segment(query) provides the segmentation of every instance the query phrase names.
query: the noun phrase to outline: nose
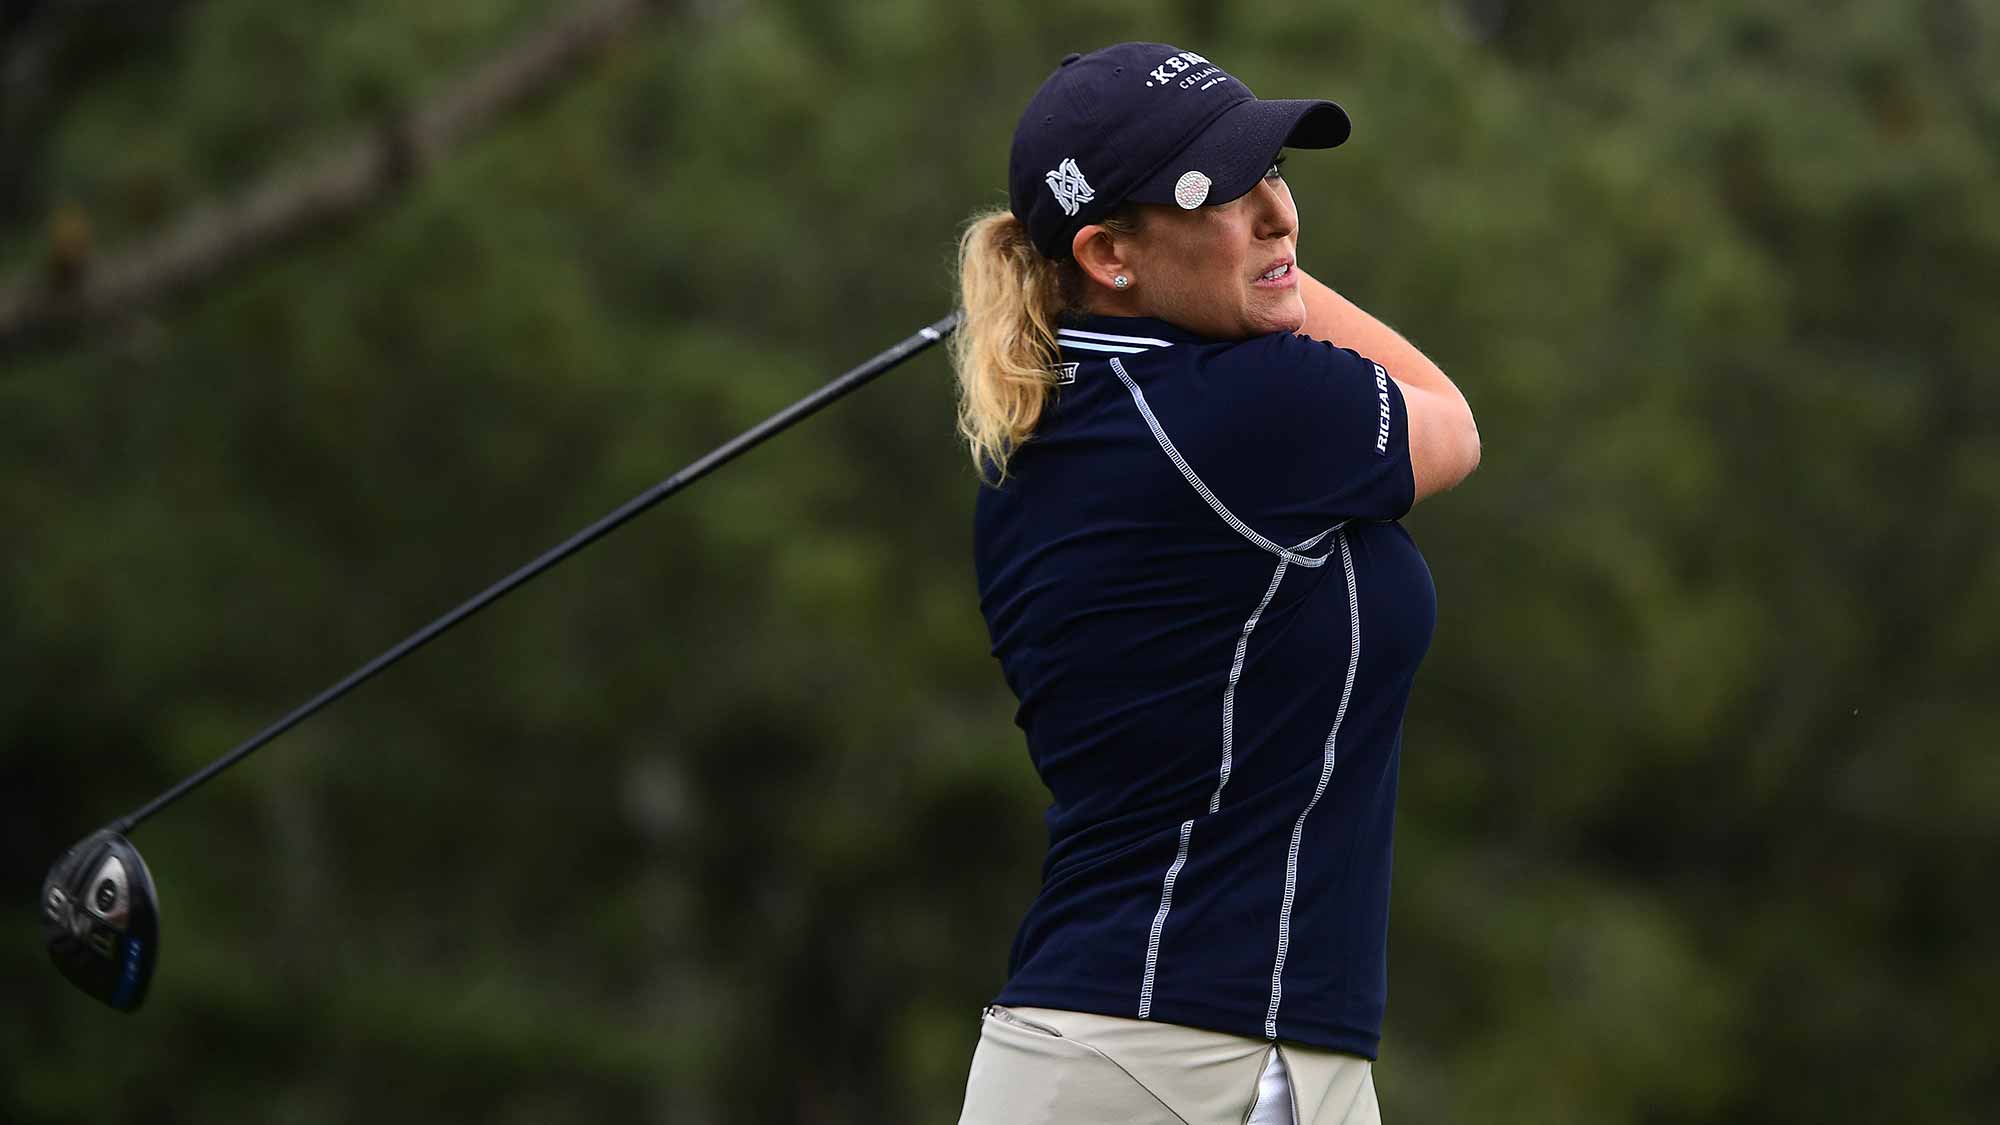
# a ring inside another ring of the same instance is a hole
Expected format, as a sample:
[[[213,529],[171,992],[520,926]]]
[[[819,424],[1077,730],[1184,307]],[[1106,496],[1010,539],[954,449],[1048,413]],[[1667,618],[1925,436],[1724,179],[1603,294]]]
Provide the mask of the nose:
[[[1297,228],[1297,216],[1294,202],[1281,180],[1262,180],[1253,191],[1252,196],[1257,207],[1255,227],[1259,239],[1277,239],[1291,236]]]

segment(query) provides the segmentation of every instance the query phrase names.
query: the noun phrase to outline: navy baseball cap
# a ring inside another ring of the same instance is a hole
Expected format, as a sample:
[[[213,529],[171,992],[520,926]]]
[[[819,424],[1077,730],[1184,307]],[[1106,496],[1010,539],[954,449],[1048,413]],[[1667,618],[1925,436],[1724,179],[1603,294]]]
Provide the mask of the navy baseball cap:
[[[1186,209],[1234,200],[1254,188],[1284,147],[1330,148],[1348,139],[1352,124],[1341,106],[1326,100],[1260,100],[1242,83],[1200,55],[1159,43],[1124,43],[1064,58],[1030,101],[1016,126],[1010,158],[1010,206],[1043,256],[1068,259],[1075,231],[1102,219],[1122,202],[1174,203]]]

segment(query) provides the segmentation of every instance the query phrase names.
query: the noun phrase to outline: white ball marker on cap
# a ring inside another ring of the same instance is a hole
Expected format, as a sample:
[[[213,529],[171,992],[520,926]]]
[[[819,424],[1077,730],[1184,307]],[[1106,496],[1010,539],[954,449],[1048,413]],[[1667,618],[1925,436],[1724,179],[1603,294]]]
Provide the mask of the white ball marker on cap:
[[[1201,206],[1208,196],[1212,185],[1211,179],[1199,171],[1191,170],[1182,175],[1176,184],[1174,191],[1175,202],[1183,209],[1192,210]]]

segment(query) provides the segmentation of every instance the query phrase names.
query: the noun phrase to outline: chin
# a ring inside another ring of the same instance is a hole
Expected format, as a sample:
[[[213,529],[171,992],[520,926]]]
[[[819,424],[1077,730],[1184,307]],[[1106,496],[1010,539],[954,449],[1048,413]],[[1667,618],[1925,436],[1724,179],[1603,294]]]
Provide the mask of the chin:
[[[1303,299],[1294,292],[1289,299],[1270,311],[1266,318],[1265,333],[1287,332],[1296,334],[1303,329],[1306,319],[1306,311]]]

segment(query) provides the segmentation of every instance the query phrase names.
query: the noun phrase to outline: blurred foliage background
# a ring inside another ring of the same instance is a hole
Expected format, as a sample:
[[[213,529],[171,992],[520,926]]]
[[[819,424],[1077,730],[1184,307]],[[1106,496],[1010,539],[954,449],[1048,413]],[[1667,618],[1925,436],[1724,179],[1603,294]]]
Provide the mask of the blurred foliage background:
[[[951,1121],[978,1023],[1038,874],[1042,804],[975,606],[968,539],[974,479],[951,434],[949,369],[934,353],[746,458],[395,670],[138,833],[164,896],[164,960],[146,1011],[126,1019],[72,992],[43,960],[33,898],[54,856],[480,587],[726,437],[947,310],[954,232],[972,209],[1004,202],[1006,146],[1019,107],[1063,52],[1139,37],[1208,53],[1266,96],[1334,96],[1355,116],[1352,143],[1290,161],[1306,267],[1407,332],[1467,389],[1486,440],[1482,472],[1408,519],[1437,576],[1442,620],[1406,729],[1388,1024],[1377,1080],[1390,1122],[1993,1121],[1997,1106],[2000,669],[2000,9],[1988,0],[1463,0],[1316,4],[723,0],[598,5],[609,31],[473,133],[426,151],[408,124],[484,64],[542,40],[582,7],[521,0],[9,0],[0,31],[0,284],[32,313],[0,336],[0,878],[12,907],[0,951],[0,1121]],[[167,292],[82,301],[128,251],[349,144],[380,142],[375,191]]]

